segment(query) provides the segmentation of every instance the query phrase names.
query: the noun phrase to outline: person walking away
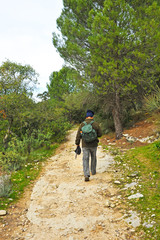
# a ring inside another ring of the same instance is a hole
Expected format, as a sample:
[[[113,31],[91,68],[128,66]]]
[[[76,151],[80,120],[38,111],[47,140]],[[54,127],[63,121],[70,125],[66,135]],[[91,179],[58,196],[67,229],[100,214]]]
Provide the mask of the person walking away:
[[[85,181],[89,181],[90,175],[90,168],[89,159],[91,155],[91,171],[92,175],[96,175],[97,158],[96,154],[99,140],[97,138],[102,136],[102,132],[100,127],[98,123],[94,121],[94,112],[90,110],[87,110],[85,121],[81,123],[77,132],[76,137],[75,143],[77,146],[77,148],[80,144],[81,139],[82,139],[82,143],[83,159],[83,169]]]

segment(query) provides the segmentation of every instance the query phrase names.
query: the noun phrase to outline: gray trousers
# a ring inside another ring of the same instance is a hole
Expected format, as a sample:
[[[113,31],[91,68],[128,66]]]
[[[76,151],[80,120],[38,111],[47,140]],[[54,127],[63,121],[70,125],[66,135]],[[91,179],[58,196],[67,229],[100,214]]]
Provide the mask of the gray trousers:
[[[84,176],[90,176],[89,160],[89,159],[91,155],[91,172],[93,175],[96,174],[97,156],[96,158],[96,155],[97,147],[84,147],[83,149],[82,147],[83,153],[83,168]]]

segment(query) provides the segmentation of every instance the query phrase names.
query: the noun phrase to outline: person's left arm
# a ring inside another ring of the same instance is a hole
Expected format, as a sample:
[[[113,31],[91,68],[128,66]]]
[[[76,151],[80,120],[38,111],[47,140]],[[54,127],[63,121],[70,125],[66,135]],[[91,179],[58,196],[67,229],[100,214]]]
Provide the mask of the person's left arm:
[[[97,137],[101,137],[102,135],[102,131],[98,123],[95,123],[95,129],[97,133]]]

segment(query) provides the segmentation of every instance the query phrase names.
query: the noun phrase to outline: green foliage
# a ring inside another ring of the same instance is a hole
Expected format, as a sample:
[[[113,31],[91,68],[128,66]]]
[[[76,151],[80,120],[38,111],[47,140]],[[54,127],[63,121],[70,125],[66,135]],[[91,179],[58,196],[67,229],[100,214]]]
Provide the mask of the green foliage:
[[[91,108],[93,109],[94,101],[92,97],[92,105],[91,107],[90,99],[91,93],[87,91],[77,91],[79,92],[74,92],[66,96],[65,97],[65,107],[67,110],[67,116],[70,121],[70,122],[79,123],[83,121],[85,117],[86,111],[87,109]]]
[[[4,96],[0,101],[2,104],[2,109],[5,108],[6,115],[6,119],[0,118],[2,123],[0,127],[3,130],[0,132],[1,140],[1,149],[6,148],[7,150],[9,142],[13,139],[18,152],[29,153],[34,149],[42,146],[43,145],[49,148],[50,144],[55,141],[62,141],[66,135],[66,131],[70,128],[70,124],[68,122],[66,111],[63,107],[63,105],[58,103],[53,100],[45,101],[40,102],[36,104],[33,100],[29,98],[24,94],[20,95],[12,93]]]
[[[1,176],[0,177],[0,198],[5,197],[9,197],[10,193],[11,195],[11,190],[12,186],[10,176],[8,175],[3,175]]]
[[[3,170],[11,171],[15,171],[16,170],[21,169],[21,167],[25,164],[26,158],[27,157],[20,156],[22,155],[15,150],[10,150],[12,151],[8,151],[4,153],[0,152],[0,166],[2,166]]]
[[[5,135],[7,126],[8,126],[8,121],[3,119],[2,121],[0,118],[0,151],[4,150],[3,149],[3,136]]]
[[[155,92],[150,95],[145,97],[144,101],[144,105],[143,107],[146,111],[151,112],[155,111],[160,109],[160,91],[159,87],[156,91],[155,89]]]
[[[90,70],[92,74],[92,80],[94,84],[101,93],[111,97],[112,101],[109,102],[114,106],[116,93],[118,93],[120,98],[120,102],[123,102],[127,96],[129,103],[125,102],[126,106],[132,101],[140,100],[144,93],[149,91],[155,87],[155,84],[158,79],[154,78],[154,74],[150,68],[154,66],[155,72],[157,72],[157,60],[152,57],[156,54],[153,45],[153,40],[155,45],[158,44],[158,39],[153,39],[153,29],[151,32],[149,21],[150,23],[150,18],[140,19],[142,18],[137,18],[136,10],[135,12],[132,7],[123,0],[117,1],[105,1],[103,10],[95,11],[90,11],[90,19],[94,19],[92,25],[92,35],[90,35],[89,39],[91,47],[91,55]],[[154,28],[155,34],[158,32],[158,23]],[[144,31],[143,26],[147,32],[144,38]],[[144,48],[144,40],[147,47]],[[150,50],[152,45],[152,51]]]
[[[143,229],[144,233],[143,238],[146,239],[159,239],[160,237],[160,204],[159,198],[160,196],[160,159],[159,148],[160,144],[158,140],[158,142],[150,144],[146,146],[127,151],[127,153],[123,156],[116,157],[117,165],[116,167],[120,175],[119,177],[123,178],[122,190],[123,198],[125,201],[125,205],[129,201],[129,208],[136,210],[140,214],[141,220],[141,225],[139,228],[139,230]],[[128,196],[138,192],[140,192],[144,197],[135,201],[135,199],[128,201]],[[138,182],[137,186],[133,189],[124,190],[125,183],[130,183],[132,182]],[[153,222],[153,227],[148,229],[142,224],[146,222],[148,223]],[[136,179],[129,177],[133,172],[138,172]]]
[[[17,139],[19,138],[13,137],[9,143],[9,145],[7,151],[15,151],[20,154],[22,155],[26,155],[31,153],[30,152],[43,146],[45,146],[49,147],[51,143],[50,141],[51,137],[51,134],[49,134],[45,135],[40,132],[33,131],[31,135],[28,135],[27,131],[26,133],[23,137],[22,140]]]
[[[158,150],[160,150],[160,141],[156,141],[158,142],[155,142],[155,145]]]
[[[0,110],[2,110],[4,109],[6,116],[6,118],[2,120],[4,121],[2,122],[7,121],[8,123],[8,127],[12,127],[10,126],[14,123],[12,122],[17,122],[21,125],[25,116],[25,111],[26,113],[28,109],[31,110],[33,109],[34,105],[34,104],[33,100],[29,98],[26,94],[22,93],[23,94],[11,93],[7,95],[3,95],[0,99]],[[2,118],[2,117],[0,118],[1,120]]]
[[[32,181],[36,179],[42,167],[42,164],[46,159],[54,154],[55,150],[58,146],[59,145],[55,144],[48,149],[44,148],[40,148],[32,152],[31,153],[28,159],[28,163],[27,161],[20,170],[14,171],[10,174],[12,175],[6,178],[9,179],[4,182],[8,184],[7,185],[3,185],[5,188],[5,190],[2,189],[3,196],[0,197],[0,209],[6,209],[10,204],[14,202],[20,198],[26,186],[30,184]]]
[[[44,146],[48,148],[49,148],[51,144],[51,140],[52,134],[50,133],[44,134],[39,131],[35,130],[31,133],[31,135],[28,134],[28,132],[23,136],[22,141],[20,141],[16,140],[14,144],[15,144],[15,149],[16,147],[17,152],[21,152],[23,154],[30,154],[30,152],[34,150]]]
[[[117,135],[121,135],[123,117],[123,113],[134,108],[134,105],[141,103],[143,98],[144,94],[149,94],[156,86],[159,74],[160,40],[159,34],[160,10],[159,2],[143,1],[139,6],[137,1],[123,0],[113,1],[109,0],[101,1],[88,0],[81,1],[77,1],[68,0],[64,2],[64,8],[60,16],[57,20],[58,29],[61,31],[61,35],[53,34],[53,43],[62,57],[82,75],[85,80],[86,85],[96,91],[99,95],[103,96],[106,107],[112,115]],[[81,81],[81,85],[84,85],[84,81]],[[126,111],[121,110],[125,108]]]
[[[3,63],[0,67],[0,94],[3,95],[7,95],[11,93],[15,93],[17,94],[24,93],[28,93],[28,94],[32,93],[34,86],[34,85],[37,81],[37,77],[38,75],[32,67],[28,65],[23,65],[12,62],[8,60],[7,61]]]
[[[108,150],[111,155],[116,156],[120,154],[119,150],[118,149],[118,148],[111,147],[113,148],[109,148],[109,150]]]
[[[8,61],[4,62],[0,67],[0,91],[1,95],[0,100],[0,113],[4,112],[0,116],[0,120],[2,123],[3,128],[1,137],[3,144],[3,148],[7,149],[11,136],[19,136],[23,134],[22,129],[22,125],[24,121],[25,114],[28,110],[31,112],[34,106],[34,102],[30,97],[37,82],[37,74],[31,66],[27,65],[23,65],[12,62]]]
[[[73,69],[67,67],[63,67],[59,72],[53,72],[50,77],[50,84],[47,84],[48,92],[51,99],[54,99],[58,101],[63,101],[63,95],[74,91],[75,89],[75,83],[76,71]]]

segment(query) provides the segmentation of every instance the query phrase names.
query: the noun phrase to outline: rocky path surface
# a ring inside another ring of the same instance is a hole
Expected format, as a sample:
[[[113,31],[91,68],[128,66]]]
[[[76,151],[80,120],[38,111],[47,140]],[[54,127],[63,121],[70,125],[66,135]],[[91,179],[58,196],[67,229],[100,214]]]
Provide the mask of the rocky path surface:
[[[19,228],[15,228],[11,239],[18,240],[18,239],[31,240],[81,240],[85,239],[90,240],[119,240],[124,239],[128,240],[137,239],[133,234],[131,227],[124,221],[122,213],[122,207],[119,202],[119,198],[117,190],[113,185],[110,170],[113,163],[112,157],[106,154],[100,146],[98,148],[98,163],[97,174],[91,177],[89,182],[85,182],[83,176],[81,155],[75,159],[75,148],[74,141],[76,132],[71,130],[68,136],[68,141],[61,145],[55,156],[51,157],[45,167],[40,177],[34,185],[30,199],[27,202],[27,209],[25,213],[23,212],[24,227],[22,224]],[[108,201],[110,198],[110,204]]]

